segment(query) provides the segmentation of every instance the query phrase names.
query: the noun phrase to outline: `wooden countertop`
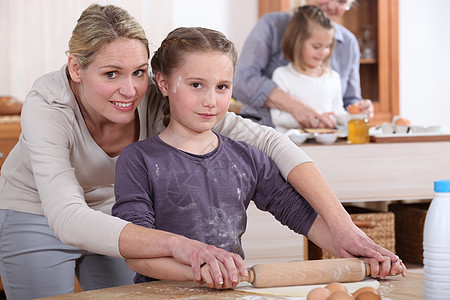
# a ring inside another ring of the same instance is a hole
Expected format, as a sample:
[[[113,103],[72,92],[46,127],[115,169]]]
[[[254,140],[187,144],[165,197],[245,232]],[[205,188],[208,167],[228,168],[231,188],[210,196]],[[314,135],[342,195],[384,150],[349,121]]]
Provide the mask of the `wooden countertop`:
[[[198,286],[194,283],[190,282],[177,282],[160,281],[154,282],[103,289],[46,298],[44,299],[94,299],[98,300],[107,299],[226,299],[290,299],[287,297],[269,296],[251,294],[232,290],[215,290]],[[384,280],[380,280],[381,283],[378,289],[383,299],[407,300],[424,299],[424,281],[423,274],[415,273],[417,274],[408,274],[407,278],[397,276]]]

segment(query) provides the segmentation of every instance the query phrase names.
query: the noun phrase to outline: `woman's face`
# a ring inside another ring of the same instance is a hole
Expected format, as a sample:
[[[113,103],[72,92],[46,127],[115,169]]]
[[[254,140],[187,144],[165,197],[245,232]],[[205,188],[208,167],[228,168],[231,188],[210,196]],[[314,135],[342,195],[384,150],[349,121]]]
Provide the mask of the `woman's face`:
[[[196,53],[188,53],[184,55],[182,64],[167,76],[162,75],[158,72],[157,79],[158,84],[163,93],[168,96],[170,107],[170,120],[169,127],[176,126],[176,128],[189,132],[201,133],[211,129],[225,116],[231,99],[234,68],[232,60],[228,55],[218,52],[205,52]]]
[[[80,69],[79,86],[78,92],[79,100],[89,116],[87,116],[95,122],[111,122],[121,124],[127,124],[134,120],[135,116],[135,111],[142,99],[146,91],[148,83],[148,58],[146,48],[142,42],[136,39],[120,39],[114,41],[100,49],[91,63],[86,67]]]
[[[344,14],[349,8],[351,4],[352,0],[307,0],[307,4],[320,7],[325,13],[328,18],[334,21],[338,21],[338,19],[344,15]]]

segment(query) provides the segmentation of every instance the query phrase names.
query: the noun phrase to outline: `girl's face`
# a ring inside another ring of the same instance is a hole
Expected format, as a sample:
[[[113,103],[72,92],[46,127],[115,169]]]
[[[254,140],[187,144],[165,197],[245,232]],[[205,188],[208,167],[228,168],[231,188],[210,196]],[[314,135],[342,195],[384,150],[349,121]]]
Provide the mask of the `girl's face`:
[[[300,52],[302,67],[308,69],[313,69],[318,67],[322,65],[325,59],[329,56],[331,52],[331,48],[333,40],[333,29],[326,29],[316,26],[314,26],[311,31],[310,37],[306,39],[303,44]]]
[[[179,68],[175,69],[170,75],[164,75],[157,72],[156,79],[162,93],[169,98],[170,110],[170,120],[169,127],[176,128],[197,133],[208,131],[224,117],[226,113],[231,99],[232,91],[232,83],[234,71],[233,62],[229,56],[220,52],[206,51],[205,52],[189,53],[185,54],[182,62]]]
[[[111,122],[121,124],[129,124],[135,117],[135,111],[142,99],[146,91],[148,83],[148,58],[146,48],[142,42],[136,39],[120,39],[110,43],[99,50],[94,59],[86,68],[79,68],[78,72],[79,76],[74,78],[71,73],[72,79],[79,83],[78,95],[83,107],[94,122]]]
[[[352,0],[309,0],[306,2],[310,5],[312,5],[320,7],[325,13],[328,18],[336,22],[339,18],[343,16],[344,14],[349,8],[351,4]]]

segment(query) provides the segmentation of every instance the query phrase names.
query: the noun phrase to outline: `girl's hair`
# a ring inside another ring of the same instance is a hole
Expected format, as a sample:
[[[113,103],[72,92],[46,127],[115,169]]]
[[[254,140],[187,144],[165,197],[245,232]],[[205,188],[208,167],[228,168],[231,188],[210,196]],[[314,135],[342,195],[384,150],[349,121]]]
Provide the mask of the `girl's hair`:
[[[200,27],[181,27],[170,32],[166,38],[162,42],[160,47],[154,54],[151,60],[152,78],[156,83],[155,77],[158,72],[167,76],[182,65],[185,58],[185,54],[203,52],[219,52],[229,56],[232,61],[233,67],[237,64],[237,53],[232,42],[225,37],[225,35],[218,31]],[[169,102],[165,101],[163,108],[164,117],[163,122],[164,127],[168,125],[170,118]],[[162,94],[158,86],[158,91],[162,97]]]
[[[295,9],[294,14],[291,18],[283,35],[282,42],[282,51],[285,56],[291,63],[296,64],[298,63],[299,53],[301,53],[301,49],[306,39],[308,39],[315,26],[330,30],[334,30],[331,20],[325,16],[324,12],[320,8],[315,6],[305,5],[306,6],[301,6]],[[323,65],[328,69],[331,57],[331,51],[330,55],[324,60]],[[334,38],[330,49],[333,49],[335,41]]]
[[[125,10],[119,7],[112,5],[103,6],[98,4],[91,4],[88,8],[83,11],[72,33],[72,37],[69,41],[69,50],[65,52],[67,55],[74,54],[82,67],[87,67],[93,60],[96,54],[101,48],[118,39],[136,39],[141,41],[145,46],[149,58],[149,43],[143,29],[137,21]]]

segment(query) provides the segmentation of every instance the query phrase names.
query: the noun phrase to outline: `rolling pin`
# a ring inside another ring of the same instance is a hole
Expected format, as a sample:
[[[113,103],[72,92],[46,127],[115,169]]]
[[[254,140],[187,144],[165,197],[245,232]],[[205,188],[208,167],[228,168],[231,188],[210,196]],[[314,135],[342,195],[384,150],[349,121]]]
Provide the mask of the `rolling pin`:
[[[248,281],[255,287],[259,288],[266,287],[273,287],[316,284],[323,284],[335,282],[353,282],[363,280],[365,276],[370,276],[370,266],[357,258],[340,258],[338,259],[329,259],[280,263],[264,264],[257,264],[248,269],[249,276],[242,277],[241,281]],[[400,274],[402,270],[400,268],[396,275]]]

